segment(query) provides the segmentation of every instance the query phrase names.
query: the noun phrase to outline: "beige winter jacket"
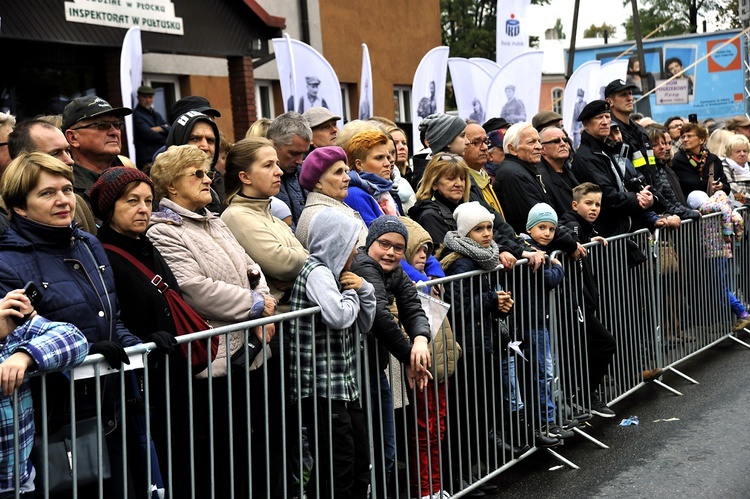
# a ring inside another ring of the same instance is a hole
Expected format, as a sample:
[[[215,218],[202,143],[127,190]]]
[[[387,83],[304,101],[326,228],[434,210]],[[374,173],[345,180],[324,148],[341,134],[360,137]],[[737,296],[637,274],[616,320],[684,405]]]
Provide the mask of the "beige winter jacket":
[[[224,221],[247,254],[259,265],[268,281],[271,292],[280,304],[279,312],[288,311],[292,285],[303,265],[309,256],[308,252],[296,238],[288,225],[272,215],[270,209],[270,199],[250,198],[236,195],[221,216],[221,220]],[[274,280],[288,282],[290,289],[286,293],[275,286]]]
[[[185,301],[214,327],[250,320],[261,316],[263,308],[263,295],[270,292],[260,268],[246,253],[223,221],[206,209],[202,215],[186,209],[166,198],[160,201],[160,211],[152,213],[148,236],[173,271]],[[225,336],[221,335],[218,355],[212,364],[212,373],[214,377],[226,376],[226,357]],[[230,333],[230,355],[243,347],[244,332]],[[254,291],[250,289],[248,273],[251,269],[261,272],[260,282]],[[263,355],[258,355],[251,369],[262,363]],[[207,378],[207,371],[202,371],[196,377]]]

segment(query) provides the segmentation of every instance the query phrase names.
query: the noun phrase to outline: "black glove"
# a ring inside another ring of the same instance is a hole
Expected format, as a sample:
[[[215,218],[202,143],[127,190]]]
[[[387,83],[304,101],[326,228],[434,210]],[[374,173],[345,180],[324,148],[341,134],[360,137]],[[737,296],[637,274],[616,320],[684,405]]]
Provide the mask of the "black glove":
[[[129,358],[125,351],[124,347],[120,343],[105,340],[94,343],[89,347],[89,354],[100,354],[104,356],[105,360],[109,363],[112,368],[118,369],[121,367],[121,363],[130,364]]]
[[[165,331],[157,331],[150,334],[144,339],[144,343],[154,342],[160,351],[167,353],[172,353],[177,342],[175,337],[169,333]]]

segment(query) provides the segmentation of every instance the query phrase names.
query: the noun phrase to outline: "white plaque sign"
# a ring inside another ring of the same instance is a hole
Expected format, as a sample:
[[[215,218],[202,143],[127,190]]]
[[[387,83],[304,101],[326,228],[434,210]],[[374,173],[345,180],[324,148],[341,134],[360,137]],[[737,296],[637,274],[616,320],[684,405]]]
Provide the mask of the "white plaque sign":
[[[127,29],[133,26],[139,26],[142,31],[149,31],[175,35],[184,35],[184,28],[182,18],[175,16],[172,0],[75,0],[65,2],[66,21]]]

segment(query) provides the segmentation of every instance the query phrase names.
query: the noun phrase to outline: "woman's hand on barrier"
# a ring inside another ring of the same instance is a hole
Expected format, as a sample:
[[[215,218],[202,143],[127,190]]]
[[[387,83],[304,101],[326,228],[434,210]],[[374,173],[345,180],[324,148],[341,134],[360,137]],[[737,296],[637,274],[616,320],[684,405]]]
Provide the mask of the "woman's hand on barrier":
[[[275,324],[268,324],[264,326],[258,326],[254,328],[254,332],[257,338],[264,344],[270,343],[272,339],[275,334]],[[265,329],[265,336],[264,333],[264,327]]]
[[[107,340],[103,340],[90,345],[88,354],[101,354],[113,369],[120,369],[122,363],[130,365],[130,361],[124,347],[119,343]]]
[[[608,241],[603,237],[601,236],[595,236],[590,239],[593,241],[595,241],[600,243],[604,246],[606,247],[608,245]]]
[[[277,305],[276,300],[273,296],[268,294],[264,294],[264,309],[262,315],[263,317],[267,317],[275,314]]]
[[[30,302],[23,289],[17,289],[9,292],[0,301],[0,340],[5,339],[10,333],[14,331],[17,326],[12,317],[22,318],[27,314],[31,314],[34,310]]]
[[[499,260],[500,262],[506,270],[510,270],[516,265],[517,259],[509,251],[504,251],[499,254]]]
[[[528,264],[534,272],[538,269],[543,266],[546,254],[545,252],[538,250],[533,251],[528,251],[523,253],[522,256],[528,259]]]
[[[498,298],[498,310],[505,314],[509,313],[512,308],[514,304],[514,300],[512,299],[511,292],[507,291],[496,291]]]
[[[157,331],[147,336],[144,340],[145,343],[151,342],[155,343],[155,344],[158,349],[167,353],[172,353],[177,342],[175,337],[169,333],[165,331]]]
[[[340,276],[339,281],[341,285],[343,290],[351,290],[358,291],[362,284],[363,280],[361,277],[354,273],[349,271],[344,271]]]
[[[24,379],[27,370],[33,368],[35,363],[32,357],[24,351],[18,351],[7,358],[4,362],[0,363],[0,386],[2,386],[2,394],[5,396],[11,396],[16,389],[20,387]]]

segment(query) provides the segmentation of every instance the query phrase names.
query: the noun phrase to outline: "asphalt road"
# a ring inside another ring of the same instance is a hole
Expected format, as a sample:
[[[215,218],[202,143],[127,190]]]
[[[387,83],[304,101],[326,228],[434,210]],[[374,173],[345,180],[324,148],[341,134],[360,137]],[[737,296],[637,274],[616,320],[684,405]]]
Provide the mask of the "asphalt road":
[[[562,464],[545,451],[538,451],[502,474],[493,482],[499,486],[498,498],[708,498],[750,498],[750,434],[747,423],[750,412],[750,350],[730,341],[725,342],[679,365],[680,370],[701,383],[696,386],[668,371],[662,378],[664,382],[682,392],[684,396],[677,396],[653,384],[649,384],[613,407],[618,417],[611,419],[594,418],[588,433],[607,444],[611,449],[600,449],[579,436],[558,448],[559,453],[579,465],[578,471],[565,466],[553,471],[549,469]],[[639,416],[640,426],[620,427],[619,421],[632,415]],[[680,419],[672,422],[654,421],[672,418]],[[741,339],[750,342],[750,336],[744,335]]]

